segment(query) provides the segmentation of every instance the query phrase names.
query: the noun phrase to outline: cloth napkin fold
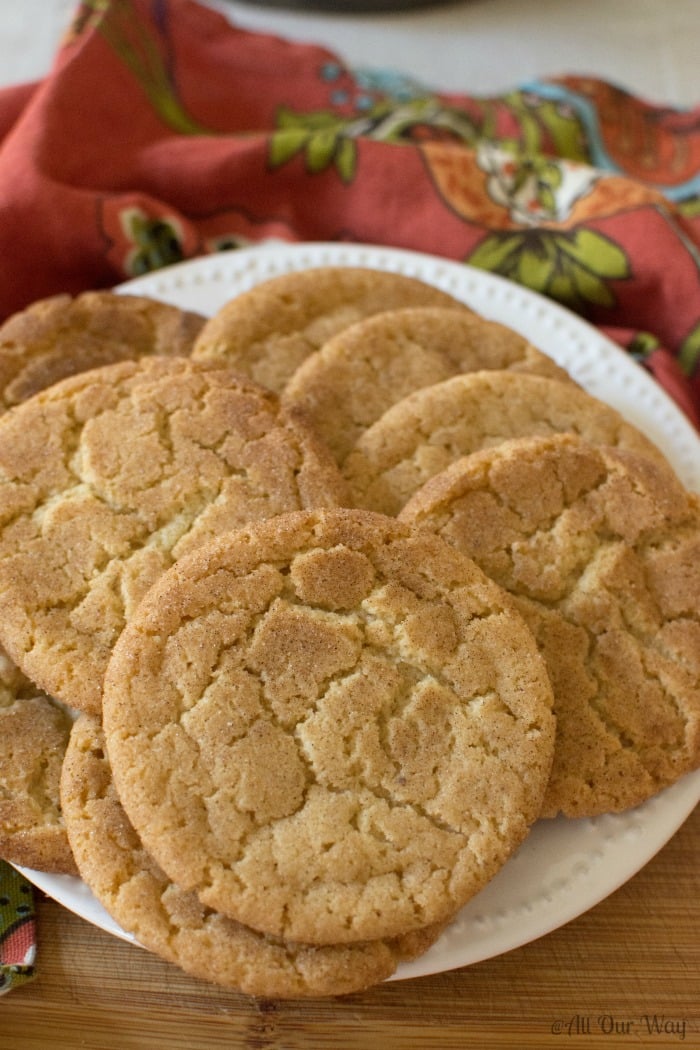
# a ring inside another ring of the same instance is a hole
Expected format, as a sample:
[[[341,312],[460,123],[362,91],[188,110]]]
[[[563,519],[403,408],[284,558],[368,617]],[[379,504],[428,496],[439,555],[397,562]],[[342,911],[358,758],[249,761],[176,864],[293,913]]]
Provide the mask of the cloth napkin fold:
[[[242,30],[212,10],[187,0],[95,0],[79,5],[48,77],[0,94],[0,318],[49,293],[103,287],[180,259],[269,239],[359,241],[427,251],[504,275],[563,303],[600,327],[646,366],[697,425],[700,417],[700,108],[682,110],[633,97],[620,86],[581,76],[561,76],[488,97],[440,93],[385,71],[355,71],[329,49]]]
[[[425,251],[504,275],[569,307],[606,332],[650,371],[696,426],[700,426],[700,108],[682,110],[635,97],[617,85],[582,76],[564,76],[521,85],[494,97],[441,93],[394,72],[353,69],[329,49],[242,30],[193,0],[93,0],[79,5],[46,79],[0,91],[0,320],[44,295],[105,287],[183,259],[269,240],[364,242]],[[0,863],[0,979],[7,988],[32,976],[33,929],[30,887],[13,869]]]

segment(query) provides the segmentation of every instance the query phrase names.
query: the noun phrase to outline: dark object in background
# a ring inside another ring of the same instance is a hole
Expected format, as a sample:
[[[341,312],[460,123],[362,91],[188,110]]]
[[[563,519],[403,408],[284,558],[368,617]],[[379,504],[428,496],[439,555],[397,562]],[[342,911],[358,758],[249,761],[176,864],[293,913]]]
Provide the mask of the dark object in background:
[[[260,6],[281,7],[291,9],[314,11],[326,11],[341,14],[363,13],[367,14],[406,10],[420,7],[435,6],[448,0],[243,0],[247,3]]]

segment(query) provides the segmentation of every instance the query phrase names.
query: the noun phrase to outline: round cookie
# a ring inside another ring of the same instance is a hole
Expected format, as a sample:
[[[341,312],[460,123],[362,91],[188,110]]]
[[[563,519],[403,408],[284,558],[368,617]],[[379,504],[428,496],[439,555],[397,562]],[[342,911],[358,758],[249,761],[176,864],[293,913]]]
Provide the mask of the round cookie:
[[[578,386],[546,377],[500,370],[462,374],[413,393],[392,407],[363,434],[341,467],[350,487],[351,500],[356,506],[388,514],[398,514],[409,498],[429,479],[458,458],[508,439],[558,432],[575,432],[591,443],[633,449],[666,465],[666,461],[655,445],[611,407],[594,398]]]
[[[592,447],[570,434],[508,442],[460,460],[427,483],[402,510],[401,519],[431,530],[467,554],[512,595],[535,636],[546,661],[554,691],[557,734],[552,773],[542,808],[542,815],[589,816],[631,808],[700,765],[700,507],[697,497],[688,494],[670,471],[630,452]]]
[[[118,795],[145,846],[172,879],[208,906],[271,935],[311,944],[386,938],[448,919],[491,878],[525,836],[540,807],[551,764],[554,734],[549,680],[530,633],[506,594],[450,544],[387,517],[351,510],[318,510],[280,516],[223,537],[174,565],[145,598],[116,645],[105,678],[103,718],[107,745]]]
[[[62,379],[89,369],[153,354],[165,356],[188,356],[205,320],[203,316],[143,296],[123,295],[107,291],[89,291],[74,297],[64,294],[37,301],[24,310],[8,318],[0,328],[0,411],[6,410]]]
[[[63,707],[41,692],[25,677],[0,647],[0,858],[12,863],[55,873],[76,874],[76,867],[68,841],[60,807],[59,786],[61,767],[72,724],[72,717]]]
[[[362,433],[395,403],[416,390],[445,380],[456,374],[485,369],[503,369],[530,372],[568,381],[569,375],[551,359],[510,328],[466,311],[439,307],[415,307],[378,314],[345,328],[305,360],[290,379],[282,395],[283,404],[302,408],[341,464]]]
[[[0,417],[0,639],[19,667],[46,692],[79,710],[100,711],[102,675],[114,641],[150,584],[179,556],[213,536],[251,520],[309,506],[337,504],[342,494],[341,478],[329,452],[301,422],[286,418],[273,394],[213,363],[153,357],[92,370],[54,385]]]
[[[230,300],[207,322],[196,340],[192,356],[221,361],[278,393],[306,357],[345,327],[373,314],[407,306],[430,305],[466,309],[465,305],[446,293],[412,276],[362,267],[339,267],[327,266],[282,274],[267,280]]]
[[[100,725],[92,715],[81,715],[74,726],[63,769],[61,792],[68,830],[84,881],[116,921],[137,938],[140,944],[195,976],[257,996],[279,998],[342,995],[362,990],[391,976],[399,963],[423,954],[437,939],[444,927],[432,926],[391,940],[342,945],[311,946],[268,937],[202,906],[196,895],[179,889],[160,869],[144,848],[128,819],[115,791]]]

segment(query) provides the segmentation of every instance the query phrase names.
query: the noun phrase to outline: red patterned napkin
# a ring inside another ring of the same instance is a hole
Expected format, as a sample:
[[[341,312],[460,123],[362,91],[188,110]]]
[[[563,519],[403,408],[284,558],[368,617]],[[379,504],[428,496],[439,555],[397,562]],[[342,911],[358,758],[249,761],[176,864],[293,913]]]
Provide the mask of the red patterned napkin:
[[[35,935],[34,905],[31,885],[15,870],[0,860],[0,996],[34,977]]]
[[[359,241],[422,250],[497,272],[554,298],[601,327],[647,366],[693,420],[700,424],[700,108],[687,111],[650,104],[609,83],[570,75],[521,87],[496,97],[436,93],[395,76],[354,72],[329,50],[232,28],[223,17],[188,0],[96,0],[80,5],[51,72],[42,83],[0,92],[0,253],[0,318],[49,293],[105,286],[181,259],[267,239]]]

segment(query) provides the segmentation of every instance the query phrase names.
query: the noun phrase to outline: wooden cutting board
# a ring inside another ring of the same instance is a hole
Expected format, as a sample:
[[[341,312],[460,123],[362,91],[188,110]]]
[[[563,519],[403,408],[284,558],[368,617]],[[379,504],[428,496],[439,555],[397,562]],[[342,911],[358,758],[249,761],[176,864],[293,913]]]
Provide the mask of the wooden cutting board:
[[[253,1000],[188,977],[172,966],[93,927],[46,898],[39,897],[38,979],[0,999],[0,1049],[7,1050],[213,1050],[224,1048],[303,1050],[393,1050],[486,1048],[601,1047],[700,1047],[700,808],[640,873],[597,907],[566,926],[522,948],[468,968],[409,981],[390,982],[364,993],[341,999],[306,1001]]]

